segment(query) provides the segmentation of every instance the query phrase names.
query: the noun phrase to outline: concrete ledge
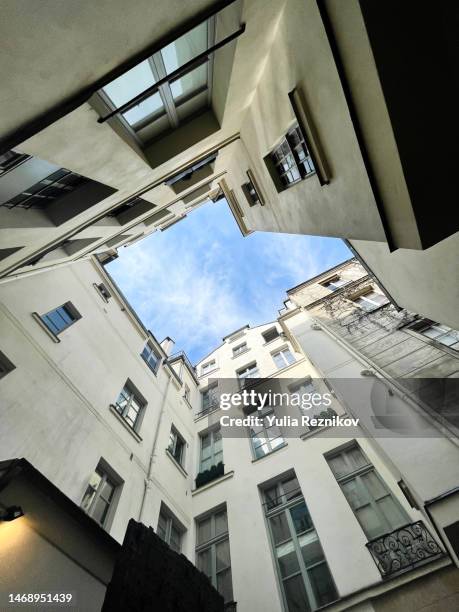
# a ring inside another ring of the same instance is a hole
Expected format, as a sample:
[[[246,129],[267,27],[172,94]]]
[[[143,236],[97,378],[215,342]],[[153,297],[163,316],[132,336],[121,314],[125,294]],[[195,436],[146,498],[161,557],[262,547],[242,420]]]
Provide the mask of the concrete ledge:
[[[220,483],[234,476],[234,471],[229,471],[231,472],[226,473],[222,476],[208,483],[197,489],[192,490],[192,496],[194,496],[200,493],[205,490],[207,490]]]

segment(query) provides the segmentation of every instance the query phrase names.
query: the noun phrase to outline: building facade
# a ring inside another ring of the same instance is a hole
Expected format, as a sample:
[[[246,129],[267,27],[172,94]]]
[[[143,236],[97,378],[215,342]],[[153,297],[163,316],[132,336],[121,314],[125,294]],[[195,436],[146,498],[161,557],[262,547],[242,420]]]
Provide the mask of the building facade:
[[[66,3],[56,1],[36,14],[11,1],[5,9],[5,79],[9,94],[1,102],[0,223],[0,275],[5,276],[78,259],[92,252],[116,256],[116,249],[180,221],[204,201],[224,196],[244,236],[254,230],[345,237],[400,306],[454,328],[458,328],[455,270],[458,250],[457,227],[447,209],[455,198],[454,169],[455,150],[449,135],[457,120],[449,75],[457,72],[457,59],[452,52],[454,7],[444,1],[433,11],[392,1],[390,12],[370,1],[349,0],[344,8],[339,0],[197,0],[192,3],[138,0],[134,11],[118,0],[107,5],[87,6],[77,13]],[[425,150],[434,151],[443,176],[426,170]],[[421,61],[425,39],[432,41],[428,60]],[[436,126],[424,126],[424,116],[436,114]]]
[[[368,282],[367,276],[354,260],[288,293],[289,300],[277,320],[255,327],[246,326],[227,335],[219,346],[193,367],[183,353],[172,354],[172,340],[159,341],[144,327],[98,259],[94,257],[1,281],[1,460],[23,457],[75,507],[114,539],[100,544],[112,551],[121,543],[130,517],[150,526],[175,550],[191,560],[223,595],[229,610],[281,612],[315,609],[395,610],[418,609],[420,600],[427,609],[457,609],[457,522],[458,518],[457,439],[443,431],[430,412],[399,391],[381,365],[377,372],[382,391],[365,372],[369,366],[324,328],[316,330],[307,306],[331,291],[338,297],[341,281]],[[276,403],[266,402],[261,411],[255,405],[225,407],[223,393],[265,389],[271,384],[282,393],[327,397],[326,404],[293,406],[289,415],[330,418],[328,425],[279,423],[269,418],[283,415]],[[387,436],[371,428],[368,392],[374,404],[389,393],[405,416],[427,422],[431,432],[409,438],[390,429]],[[33,509],[20,490],[1,487],[0,504],[21,504],[28,533],[37,532]],[[38,571],[33,578],[36,588],[57,589],[60,577],[52,558],[44,566],[46,582]],[[103,577],[97,585],[93,609],[99,609],[108,562],[101,550],[102,560],[84,570]],[[24,551],[4,578],[9,587],[22,585],[17,578],[29,558]],[[373,279],[371,290],[359,293],[381,310],[389,306]],[[222,417],[250,418],[256,414],[262,420],[229,428]],[[339,379],[358,378],[365,384],[349,391]],[[70,555],[77,544],[71,537],[64,547]],[[348,419],[344,428],[338,420]]]

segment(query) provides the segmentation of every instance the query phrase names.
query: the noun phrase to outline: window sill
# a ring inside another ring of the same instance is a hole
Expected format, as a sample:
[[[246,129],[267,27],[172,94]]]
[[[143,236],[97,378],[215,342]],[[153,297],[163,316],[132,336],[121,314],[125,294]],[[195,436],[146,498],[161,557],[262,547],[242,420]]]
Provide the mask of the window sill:
[[[335,426],[331,425],[327,425],[327,426],[316,427],[315,429],[311,430],[308,431],[301,435],[300,434],[300,439],[304,441],[318,434],[333,428]],[[341,414],[336,416],[340,418],[349,418],[349,415],[345,413]]]
[[[165,450],[166,454],[173,463],[181,473],[183,476],[188,477],[188,474],[178,461],[176,460],[167,448]]]
[[[34,319],[47,334],[55,343],[60,343],[61,341],[59,337],[55,334],[45,325],[40,316],[37,312],[32,312],[32,316]]]
[[[214,368],[214,369],[208,372],[203,373],[197,377],[200,379],[208,377],[210,377],[209,375],[214,373],[215,372],[216,372],[220,369],[218,368]]]
[[[242,351],[236,355],[234,355],[230,358],[235,359],[241,356],[242,355],[243,355],[251,350],[250,348],[249,348]]]
[[[193,489],[191,492],[193,497],[203,491],[207,490],[220,483],[228,479],[233,477],[234,473],[234,471],[230,471],[217,478],[206,484],[202,486],[197,489]]]
[[[278,340],[279,340],[283,339],[281,334],[280,334],[275,338],[267,342],[263,342],[265,343],[262,345],[264,347],[269,345],[272,344]]]
[[[112,413],[124,427],[134,438],[138,443],[142,442],[142,439],[139,434],[128,425],[123,418],[118,412],[113,404],[110,404],[109,408]]]
[[[254,463],[269,457],[279,451],[287,447],[288,445],[285,441],[284,443],[269,453],[263,456],[252,459],[252,463]]]

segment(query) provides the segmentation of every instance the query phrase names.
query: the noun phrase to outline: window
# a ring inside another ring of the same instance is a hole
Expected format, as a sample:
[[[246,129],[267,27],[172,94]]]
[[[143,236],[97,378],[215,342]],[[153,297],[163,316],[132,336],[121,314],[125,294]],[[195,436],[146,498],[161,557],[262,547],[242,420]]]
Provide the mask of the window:
[[[189,404],[190,402],[190,390],[189,386],[185,383],[184,386],[184,398]]]
[[[4,377],[10,372],[15,369],[15,365],[0,351],[0,379]]]
[[[169,439],[169,445],[167,450],[183,468],[186,443],[182,437],[175,428],[172,426]]]
[[[445,325],[426,319],[422,319],[409,325],[408,328],[436,341],[455,350],[459,350],[459,332]]]
[[[141,417],[146,405],[146,402],[132,386],[130,382],[128,381],[123,388],[116,401],[115,409],[132,429],[137,430],[140,425]]]
[[[111,294],[108,289],[104,283],[98,283],[100,284],[93,283],[94,288],[96,289],[99,294],[103,299],[106,303],[112,297]]]
[[[253,206],[257,204],[261,204],[261,199],[259,194],[253,183],[249,178],[247,182],[242,185],[241,187],[246,198],[250,206]]]
[[[161,510],[158,520],[157,531],[157,535],[170,546],[171,549],[180,554],[183,530],[171,512],[165,510],[163,504]]]
[[[388,300],[385,295],[376,292],[372,290],[351,300],[361,308],[366,311],[370,312],[378,308],[383,305],[388,303]]]
[[[1,155],[0,156],[0,176],[18,165],[29,158],[29,156],[25,154],[22,154],[12,150],[10,150]]]
[[[281,430],[277,425],[269,425],[267,418],[269,416],[273,416],[274,412],[272,408],[268,408],[258,412],[257,416],[259,421],[262,421],[262,425],[249,428],[249,431],[254,458],[259,458],[269,454],[278,448],[284,445],[285,443]]]
[[[119,487],[120,483],[110,476],[104,468],[99,464],[89,481],[81,505],[82,509],[101,525],[105,527],[109,518],[110,510],[113,506],[116,489]]]
[[[52,201],[56,200],[86,183],[90,183],[90,180],[80,175],[63,168],[60,168],[46,177],[26,189],[19,194],[0,204],[0,206],[8,208],[39,209],[43,209]]]
[[[200,473],[208,470],[213,466],[223,463],[223,458],[222,437],[220,428],[208,432],[200,436]]]
[[[201,375],[203,375],[215,369],[216,367],[216,360],[214,359],[211,360],[205,363],[201,366]]]
[[[314,610],[337,599],[338,595],[316,531],[296,477],[295,476],[282,480],[264,491],[264,506],[278,573],[286,605],[289,612],[296,612],[300,610]]]
[[[212,584],[219,592],[223,596],[225,603],[231,602],[233,599],[230,552],[227,515],[225,508],[197,521],[196,564],[199,570],[203,572],[208,577]]]
[[[326,281],[322,283],[321,284],[332,291],[336,291],[340,289],[351,282],[351,281],[343,279],[337,277]]]
[[[258,378],[259,372],[256,361],[253,363],[237,371],[236,373],[241,385],[245,385],[244,384],[245,379]]]
[[[52,333],[56,335],[60,334],[65,329],[81,318],[81,316],[70,301],[41,316],[41,320]]]
[[[156,373],[159,366],[160,360],[160,356],[150,343],[147,343],[142,351],[141,356],[146,363],[152,371]]]
[[[281,369],[295,362],[295,359],[289,348],[285,348],[272,354],[273,359],[278,369]]]
[[[235,357],[247,351],[248,350],[246,341],[243,343],[237,346],[232,349],[233,353],[233,357]]]
[[[204,52],[214,44],[214,18],[212,17],[164,47],[104,87],[99,94],[111,110],[118,109],[149,88],[159,84],[144,99],[117,115],[122,124],[126,127],[142,142],[147,142],[167,131],[177,128],[187,118],[208,107],[210,103],[213,55],[191,65],[188,70],[178,75],[174,74],[177,70]]]
[[[216,392],[217,387],[219,383],[214,383],[202,392],[201,395],[202,403],[201,408],[201,412],[204,413],[211,411],[213,409],[218,407],[218,400]]]
[[[271,161],[280,183],[280,188],[285,189],[316,172],[300,128],[297,126],[288,132],[286,136],[271,154]]]
[[[325,457],[333,473],[363,530],[369,540],[380,536],[408,523],[409,518],[357,444]]]
[[[279,337],[279,333],[277,329],[277,328],[274,327],[262,333],[265,343],[268,343]]]

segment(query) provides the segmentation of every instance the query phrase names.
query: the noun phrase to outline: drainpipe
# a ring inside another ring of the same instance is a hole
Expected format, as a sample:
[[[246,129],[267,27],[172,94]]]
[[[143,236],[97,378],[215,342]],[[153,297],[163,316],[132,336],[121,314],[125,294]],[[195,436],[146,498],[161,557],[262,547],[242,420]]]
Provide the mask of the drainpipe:
[[[151,487],[151,479],[158,437],[162,419],[165,409],[169,388],[172,380],[173,374],[170,372],[169,377],[160,407],[160,411],[157,428],[155,434],[151,454],[150,456],[147,476],[144,481],[144,490],[140,508],[138,521],[142,522],[143,515],[147,496],[147,492]]]

